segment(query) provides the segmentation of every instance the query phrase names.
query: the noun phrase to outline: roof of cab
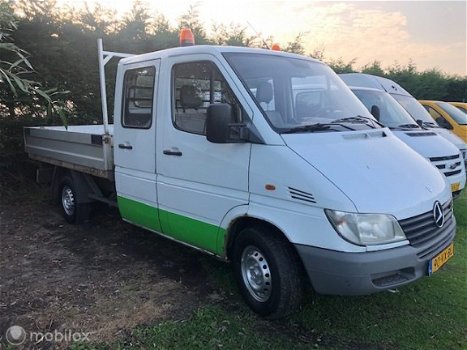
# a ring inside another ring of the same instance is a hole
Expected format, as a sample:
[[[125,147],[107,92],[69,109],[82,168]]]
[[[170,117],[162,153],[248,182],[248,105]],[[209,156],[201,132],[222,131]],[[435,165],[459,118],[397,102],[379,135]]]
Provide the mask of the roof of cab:
[[[205,45],[193,45],[195,46],[190,46],[171,48],[133,56],[120,60],[121,64],[128,64],[155,59],[170,57],[189,54],[205,54],[218,55],[224,53],[239,53],[262,54],[295,58],[305,59],[321,63],[320,61],[307,56],[284,52],[265,49],[244,47],[225,46]]]
[[[360,73],[345,73],[339,75],[344,82],[349,85],[373,88],[385,91],[389,93],[403,95],[407,96],[411,96],[411,94],[395,82],[391,80],[386,78],[368,74]]]

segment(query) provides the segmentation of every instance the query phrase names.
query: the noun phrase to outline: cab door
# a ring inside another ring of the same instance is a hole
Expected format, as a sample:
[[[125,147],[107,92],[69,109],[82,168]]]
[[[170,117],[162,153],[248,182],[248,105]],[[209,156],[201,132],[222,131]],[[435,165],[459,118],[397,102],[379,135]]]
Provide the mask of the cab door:
[[[158,212],[157,186],[156,147],[155,137],[156,133],[156,112],[155,97],[157,93],[157,88],[160,60],[152,60],[129,65],[120,66],[116,85],[122,87],[116,90],[116,94],[114,114],[115,118],[114,127],[114,143],[115,177],[118,199],[118,206],[123,219],[132,223],[158,232],[161,230]]]
[[[185,243],[216,253],[222,249],[223,231],[220,227],[223,218],[232,208],[248,203],[248,174],[251,145],[247,143],[217,144],[209,142],[205,137],[206,123],[206,112],[208,105],[216,103],[229,103],[237,112],[237,122],[244,120],[249,112],[239,102],[228,78],[221,70],[217,62],[209,55],[172,57],[169,62],[163,62],[164,80],[164,94],[168,102],[159,113],[162,126],[159,130],[157,141],[158,187],[160,215],[162,229],[165,234]]]

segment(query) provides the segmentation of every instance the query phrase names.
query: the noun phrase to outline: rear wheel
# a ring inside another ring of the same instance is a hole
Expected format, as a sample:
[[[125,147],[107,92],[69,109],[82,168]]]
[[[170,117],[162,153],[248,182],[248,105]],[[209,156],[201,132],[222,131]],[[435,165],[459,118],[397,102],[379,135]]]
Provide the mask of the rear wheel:
[[[234,244],[233,260],[236,279],[242,294],[248,305],[258,314],[272,318],[280,318],[295,311],[300,304],[303,296],[304,286],[300,263],[296,254],[289,242],[277,234],[269,232],[259,227],[247,228],[240,232]]]
[[[58,193],[59,197],[59,202],[61,206],[62,213],[67,222],[72,223],[80,224],[89,219],[90,209],[90,203],[80,203],[78,200],[76,189],[71,178],[67,176],[64,176],[60,184]]]

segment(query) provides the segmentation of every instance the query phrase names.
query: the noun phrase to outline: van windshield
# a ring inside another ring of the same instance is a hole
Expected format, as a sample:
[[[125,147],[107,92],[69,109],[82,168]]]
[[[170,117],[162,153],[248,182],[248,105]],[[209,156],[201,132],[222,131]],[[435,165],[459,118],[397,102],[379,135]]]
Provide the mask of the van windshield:
[[[395,94],[391,94],[392,97],[411,115],[414,120],[421,120],[424,126],[435,128],[439,128],[440,127],[426,110],[414,97],[410,96]]]
[[[314,132],[341,131],[374,128],[380,127],[368,111],[336,74],[326,65],[311,60],[266,54],[225,53],[224,56],[271,125],[279,132]]]
[[[457,122],[457,124],[462,125],[467,125],[467,114],[466,114],[457,108],[453,106],[448,103],[442,101],[438,101],[437,104]]]
[[[352,92],[356,95],[369,111],[370,111],[376,107],[379,115],[375,115],[376,119],[384,125],[390,128],[410,128],[419,129],[419,127],[414,120],[402,106],[387,93],[382,91],[352,88]]]

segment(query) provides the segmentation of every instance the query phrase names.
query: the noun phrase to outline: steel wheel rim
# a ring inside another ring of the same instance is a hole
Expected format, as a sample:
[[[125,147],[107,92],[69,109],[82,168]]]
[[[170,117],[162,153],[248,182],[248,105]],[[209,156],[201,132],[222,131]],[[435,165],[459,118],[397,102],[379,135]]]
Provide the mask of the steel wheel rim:
[[[259,302],[265,302],[270,298],[272,290],[272,284],[270,267],[263,253],[257,247],[251,246],[247,246],[243,251],[241,258],[241,272],[244,283],[251,296]]]
[[[62,201],[62,206],[65,212],[68,216],[72,216],[74,214],[75,208],[75,200],[73,192],[71,188],[67,185],[64,185],[62,189],[62,197],[61,195]]]

